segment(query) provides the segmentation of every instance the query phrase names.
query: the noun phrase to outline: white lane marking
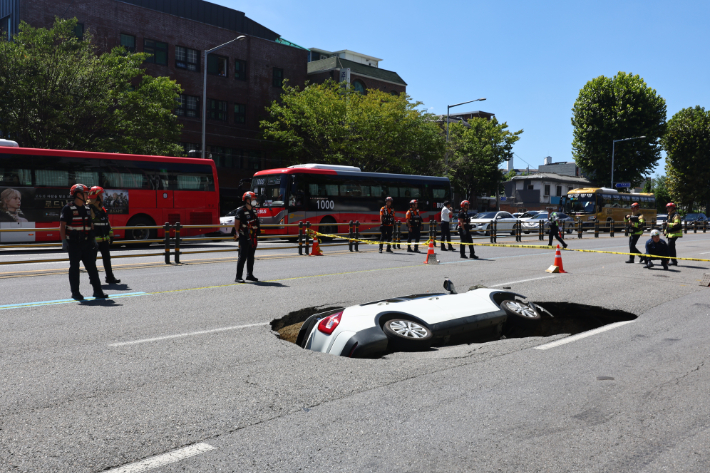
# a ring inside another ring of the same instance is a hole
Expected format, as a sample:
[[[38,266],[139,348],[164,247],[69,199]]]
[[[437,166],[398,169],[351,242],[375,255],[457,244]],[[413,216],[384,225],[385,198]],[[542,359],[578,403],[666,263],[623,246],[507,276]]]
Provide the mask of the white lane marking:
[[[703,255],[706,254],[710,254],[710,252],[704,252],[699,254]]]
[[[554,276],[548,276],[546,277],[542,277],[523,280],[516,281],[497,284],[490,286],[491,287],[503,286],[532,281],[554,278],[556,277]]]
[[[556,347],[582,339],[591,336],[610,330],[617,328],[630,323],[635,322],[632,320],[630,321],[624,321],[611,324],[589,331],[568,337],[546,344],[534,347],[536,349],[541,350],[545,350]]]
[[[106,473],[140,473],[176,462],[203,453],[210,451],[216,448],[206,443],[201,443],[152,457],[145,460],[120,467],[109,470]]]
[[[180,338],[191,336],[207,334],[253,327],[269,325],[267,321],[266,323],[260,323],[243,325],[226,327],[208,330],[164,336],[139,340],[109,344],[112,347],[117,347],[164,340]]]

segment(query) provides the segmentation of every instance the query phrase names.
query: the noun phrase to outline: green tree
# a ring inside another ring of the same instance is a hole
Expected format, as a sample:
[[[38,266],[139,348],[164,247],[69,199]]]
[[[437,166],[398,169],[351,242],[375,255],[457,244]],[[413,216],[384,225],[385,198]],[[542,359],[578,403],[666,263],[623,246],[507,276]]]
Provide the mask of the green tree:
[[[666,119],[666,104],[664,99],[658,95],[654,89],[649,88],[640,76],[620,72],[612,78],[601,76],[587,82],[581,90],[573,108],[572,126],[574,126],[573,155],[578,166],[599,185],[608,186],[611,180],[612,154],[613,140],[642,136],[647,138],[616,143],[614,157],[614,181],[627,181],[637,186],[652,169],[660,158],[661,147],[657,140],[665,133]]]
[[[668,188],[667,182],[668,180],[666,176],[660,176],[654,180],[653,192],[656,200],[657,212],[660,213],[666,213],[666,204],[671,201],[671,197]]]
[[[666,162],[666,171],[668,178],[668,189],[676,204],[692,211],[696,204],[707,207],[710,203],[710,111],[706,111],[703,107],[697,106],[693,108],[686,108],[679,111],[669,120],[666,133],[662,139],[663,147],[667,153]]]
[[[503,179],[504,181],[508,181],[512,180],[512,178],[517,176],[517,174],[515,170],[511,170],[506,174],[505,175]]]
[[[468,127],[459,123],[450,124],[449,161],[446,171],[457,194],[466,196],[468,200],[475,200],[478,195],[484,192],[493,194],[505,178],[500,168],[501,164],[513,157],[513,144],[519,140],[523,130],[509,132],[507,123],[500,123],[494,118],[487,120],[483,118],[473,118],[468,123]]]
[[[440,129],[433,120],[431,115],[418,110],[422,103],[412,102],[406,94],[393,95],[376,90],[368,90],[364,95],[352,88],[348,89],[331,80],[321,84],[307,84],[303,89],[286,85],[280,98],[267,108],[271,118],[260,122],[264,137],[276,143],[277,150],[292,163],[314,162],[357,166],[369,172],[391,172],[433,174],[440,172],[439,163],[446,147]]]
[[[142,53],[128,53],[123,47],[97,56],[90,32],[85,33],[83,39],[78,39],[74,31],[77,21],[57,19],[51,29],[33,28],[23,22],[13,41],[0,41],[0,127],[5,134],[27,147],[165,155],[177,155],[182,152],[178,144],[181,127],[174,112],[181,89],[175,82],[166,77],[148,77],[141,66],[149,55]]]

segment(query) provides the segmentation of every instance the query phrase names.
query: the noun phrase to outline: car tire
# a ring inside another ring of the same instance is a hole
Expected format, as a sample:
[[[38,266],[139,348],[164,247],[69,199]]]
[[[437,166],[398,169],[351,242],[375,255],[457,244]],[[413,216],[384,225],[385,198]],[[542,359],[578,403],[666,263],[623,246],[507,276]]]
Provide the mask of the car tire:
[[[500,303],[501,310],[502,308],[507,316],[507,323],[513,328],[528,328],[537,325],[541,319],[541,315],[533,305],[516,300],[505,300]]]
[[[433,335],[431,329],[418,322],[406,319],[398,318],[386,321],[382,329],[389,340],[388,346],[390,349],[404,351],[411,351],[428,349],[431,345],[433,340]]]
[[[157,238],[157,231],[154,229],[139,230],[141,229],[132,229],[128,230],[125,230],[125,239],[130,240],[152,240]],[[146,216],[138,215],[129,220],[126,226],[131,227],[152,226],[156,226],[155,222],[150,218]],[[151,245],[147,241],[146,243],[134,244],[133,247],[146,247]]]

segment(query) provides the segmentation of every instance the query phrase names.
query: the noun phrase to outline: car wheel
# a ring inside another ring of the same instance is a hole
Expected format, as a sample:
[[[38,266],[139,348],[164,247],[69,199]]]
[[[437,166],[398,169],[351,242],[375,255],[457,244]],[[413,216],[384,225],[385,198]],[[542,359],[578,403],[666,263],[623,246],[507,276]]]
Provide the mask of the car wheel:
[[[389,347],[396,350],[420,350],[429,348],[431,346],[433,335],[429,328],[420,323],[405,319],[394,319],[386,322],[383,328],[385,333],[389,340]]]
[[[541,319],[540,314],[534,306],[515,300],[506,300],[501,302],[500,306],[506,313],[508,317],[508,323],[513,327],[529,327],[537,324]]]
[[[126,230],[125,236],[127,240],[135,240],[139,241],[152,240],[157,238],[157,231],[154,229],[142,229],[136,228],[132,229]],[[126,226],[133,227],[156,226],[156,224],[148,217],[139,215],[129,220]],[[142,247],[149,246],[150,242],[131,245],[135,247]]]

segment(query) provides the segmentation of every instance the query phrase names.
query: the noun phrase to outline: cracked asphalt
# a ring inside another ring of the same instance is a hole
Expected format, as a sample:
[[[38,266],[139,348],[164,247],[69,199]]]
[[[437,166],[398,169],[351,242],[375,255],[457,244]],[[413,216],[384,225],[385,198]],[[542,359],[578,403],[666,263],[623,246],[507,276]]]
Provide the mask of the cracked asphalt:
[[[441,266],[423,266],[424,254],[378,254],[366,246],[360,254],[349,254],[341,248],[326,250],[326,257],[294,257],[292,251],[277,250],[258,259],[255,272],[263,284],[234,285],[235,264],[230,255],[184,255],[182,266],[139,263],[128,258],[115,272],[125,283],[104,289],[112,295],[128,295],[105,302],[67,303],[68,281],[59,264],[11,266],[27,276],[3,279],[0,307],[0,472],[96,472],[125,467],[122,471],[259,472],[266,471],[479,472],[710,472],[710,383],[709,368],[710,288],[698,286],[710,262],[686,262],[668,272],[624,263],[625,256],[563,252],[566,274],[550,275],[544,272],[554,258],[553,251],[478,247],[479,261],[459,260],[458,253],[438,252]],[[504,285],[537,301],[566,301],[628,311],[640,317],[631,323],[544,351],[535,348],[566,336],[519,338],[451,346],[420,353],[395,353],[378,360],[355,360],[313,353],[276,338],[267,322],[306,307],[356,304],[404,294],[442,291],[443,277],[450,277],[461,290],[473,285]],[[706,258],[710,248],[709,235],[688,235],[678,242],[679,256]],[[571,247],[625,252],[626,238],[567,240]],[[168,453],[175,457],[148,471],[137,463]],[[212,447],[190,456],[179,453],[201,443]],[[88,279],[84,274],[81,287],[89,294]]]

